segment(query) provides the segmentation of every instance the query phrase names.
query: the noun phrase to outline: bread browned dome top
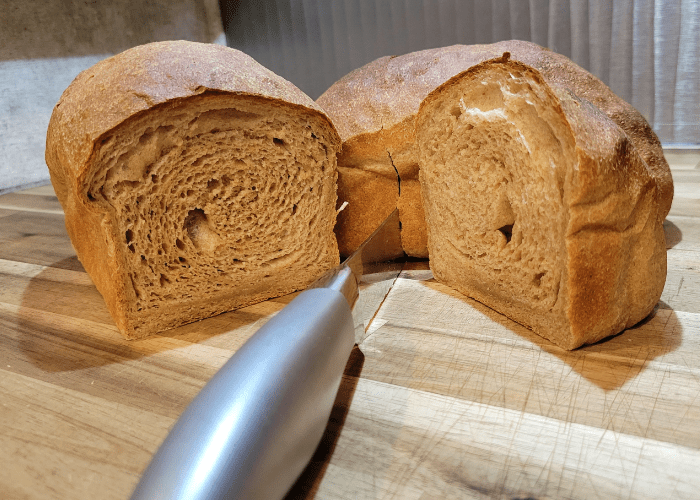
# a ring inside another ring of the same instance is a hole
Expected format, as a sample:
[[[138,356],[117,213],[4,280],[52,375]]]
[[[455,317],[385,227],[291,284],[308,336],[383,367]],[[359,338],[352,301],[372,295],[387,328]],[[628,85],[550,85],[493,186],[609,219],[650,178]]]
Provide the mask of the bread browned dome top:
[[[445,47],[414,52],[399,56],[384,56],[349,73],[335,83],[317,100],[333,119],[343,142],[356,135],[375,132],[392,127],[417,112],[421,102],[430,92],[456,74],[499,53],[493,50],[490,45],[455,45]]]

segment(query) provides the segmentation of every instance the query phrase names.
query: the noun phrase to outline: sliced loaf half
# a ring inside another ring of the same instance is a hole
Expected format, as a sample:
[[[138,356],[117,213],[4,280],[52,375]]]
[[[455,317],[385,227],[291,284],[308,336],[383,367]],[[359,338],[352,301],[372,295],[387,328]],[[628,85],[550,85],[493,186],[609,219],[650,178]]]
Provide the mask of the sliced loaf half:
[[[46,157],[55,191],[64,209],[67,230],[79,258],[105,300],[118,327],[127,338],[141,337],[307,287],[319,275],[339,262],[334,232],[339,136],[322,110],[306,95],[241,52],[221,46],[188,42],[163,42],[136,47],[101,62],[80,74],[64,93],[55,108],[48,129]]]
[[[515,320],[567,350],[611,336],[639,322],[652,311],[662,292],[666,274],[666,249],[662,224],[670,203],[669,188],[649,166],[624,130],[591,102],[575,94],[570,88],[548,81],[537,69],[512,59],[507,52],[500,58],[483,62],[454,77],[428,95],[422,103],[416,121],[416,135],[420,153],[420,180],[427,225],[431,270],[439,280]]]

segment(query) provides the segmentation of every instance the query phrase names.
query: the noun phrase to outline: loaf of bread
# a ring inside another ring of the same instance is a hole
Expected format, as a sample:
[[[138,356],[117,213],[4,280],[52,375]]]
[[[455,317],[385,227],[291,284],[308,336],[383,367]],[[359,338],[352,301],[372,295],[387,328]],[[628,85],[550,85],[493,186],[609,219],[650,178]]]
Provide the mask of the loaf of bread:
[[[420,104],[429,93],[455,75],[477,64],[509,52],[512,60],[521,61],[538,70],[549,84],[563,84],[577,95],[591,102],[610,118],[626,134],[655,177],[660,189],[662,211],[668,211],[674,193],[668,166],[664,159],[660,143],[642,115],[612,92],[605,84],[567,58],[529,42],[506,41],[487,45],[459,45],[416,52],[396,57],[383,57],[348,74],[328,89],[317,101],[332,119],[343,141],[343,150],[339,158],[339,203],[350,203],[340,216],[336,232],[341,253],[346,254],[354,250],[393,208],[399,207],[401,219],[402,250],[412,257],[428,257],[427,236],[419,182],[419,162],[414,123]]]
[[[103,296],[117,326],[127,338],[138,338],[306,287],[319,275],[339,262],[338,251],[333,229],[336,221],[336,157],[341,145],[337,131],[322,110],[306,94],[239,51],[221,46],[178,41],[143,45],[106,59],[80,74],[64,93],[55,108],[48,128],[46,157],[55,191],[64,209],[66,227],[80,261]]]
[[[576,81],[582,70],[565,71],[573,64],[541,49],[531,57],[544,71],[521,61],[528,58],[521,53],[516,61],[509,53],[478,64],[448,80],[424,98],[416,118],[416,136],[420,158],[420,181],[426,218],[431,269],[437,279],[522,324],[566,350],[593,343],[638,323],[652,311],[662,292],[666,274],[666,248],[662,223],[673,199],[671,175],[654,134],[629,106],[601,90],[601,84],[590,75]]]

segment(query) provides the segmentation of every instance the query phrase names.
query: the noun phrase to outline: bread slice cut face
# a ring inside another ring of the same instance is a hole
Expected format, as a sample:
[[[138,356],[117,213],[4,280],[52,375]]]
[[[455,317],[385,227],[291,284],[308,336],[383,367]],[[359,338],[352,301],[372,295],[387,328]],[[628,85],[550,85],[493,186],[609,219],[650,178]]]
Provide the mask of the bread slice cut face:
[[[420,180],[426,217],[431,268],[436,278],[520,323],[567,350],[597,341],[633,325],[650,313],[662,292],[666,270],[666,256],[657,182],[623,131],[597,108],[563,88],[548,85],[537,70],[512,60],[505,57],[481,63],[446,82],[423,101],[417,118],[416,131],[420,154]]]
[[[95,155],[96,167],[87,180],[87,199],[108,217],[110,244],[124,267],[119,276],[125,278],[125,313],[135,333],[152,324],[161,328],[176,319],[187,322],[303,288],[337,260],[331,232],[335,199],[332,155],[303,119],[258,99],[205,94],[170,106],[159,107],[104,137]]]
[[[118,327],[128,339],[141,337],[306,287],[339,260],[335,237],[336,159],[340,141],[332,125],[310,100],[308,108],[273,96],[233,91],[242,72],[250,80],[276,77],[263,68],[248,70],[255,61],[237,52],[231,62],[227,51],[183,42],[173,45],[159,45],[144,54],[166,66],[173,57],[200,59],[198,51],[217,51],[213,60],[231,75],[231,84],[188,85],[173,98],[162,99],[157,82],[150,82],[150,93],[140,92],[146,107],[119,120],[114,126],[95,127],[84,163],[77,162],[65,148],[66,140],[84,140],[69,124],[79,111],[71,106],[75,92],[95,92],[88,74],[68,90],[52,121],[47,158],[56,190],[66,214],[66,226],[78,256],[103,296]],[[94,78],[109,79],[99,67]],[[210,71],[205,61],[193,67]],[[278,86],[292,86],[279,78]],[[121,99],[126,92],[111,97]]]

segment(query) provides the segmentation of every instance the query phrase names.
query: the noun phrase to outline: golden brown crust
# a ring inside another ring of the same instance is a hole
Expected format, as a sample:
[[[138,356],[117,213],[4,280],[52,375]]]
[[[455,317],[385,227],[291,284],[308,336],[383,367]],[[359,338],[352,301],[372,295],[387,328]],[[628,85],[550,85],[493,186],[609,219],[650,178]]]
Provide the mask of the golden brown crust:
[[[401,238],[402,246],[407,255],[422,258],[428,258],[428,251],[427,232],[420,229],[425,223],[425,216],[421,194],[420,184],[418,179],[408,179],[401,182],[399,198],[397,204],[399,210],[400,220],[402,221]]]
[[[625,132],[653,173],[660,191],[661,212],[664,216],[668,213],[673,195],[673,186],[669,168],[663,154],[659,140],[643,116],[630,105],[618,97],[600,80],[565,57],[531,42],[512,40],[486,45],[459,45],[416,52],[396,57],[383,57],[350,73],[331,86],[317,101],[327,112],[340,132],[345,151],[339,162],[340,166],[376,170],[380,163],[386,171],[391,163],[385,160],[374,162],[372,167],[361,159],[364,152],[372,151],[375,158],[380,158],[382,151],[389,151],[400,178],[417,179],[417,152],[409,146],[415,144],[415,135],[408,124],[412,124],[421,102],[429,93],[452,77],[477,64],[509,52],[511,59],[520,61],[538,70],[548,84],[569,89],[575,94],[592,102]],[[426,233],[425,221],[413,220],[402,225],[413,234]],[[341,241],[349,236],[341,232],[337,234]]]
[[[565,340],[568,349],[595,342],[635,325],[651,312],[661,296],[666,277],[666,249],[663,225],[665,214],[665,192],[631,140],[611,119],[590,103],[569,92],[559,92],[558,96],[577,142],[578,163],[569,183],[569,223],[567,233],[569,311],[570,336]]]
[[[338,215],[335,230],[337,234],[348,235],[344,238],[338,238],[339,251],[341,255],[347,257],[365,241],[372,233],[388,216],[397,205],[398,195],[398,184],[395,177],[386,177],[360,169],[344,168],[338,168],[338,209],[347,201],[347,205]],[[386,249],[395,258],[402,255],[402,248]]]
[[[415,116],[421,102],[430,92],[456,74],[478,63],[501,54],[488,45],[454,46],[425,50],[398,56],[382,57],[350,73],[331,86],[317,101],[335,123],[344,142],[357,135],[376,132],[383,129],[388,130],[411,116]]]
[[[182,324],[182,311],[173,312],[173,321],[149,325],[136,332],[127,308],[135,299],[133,286],[125,269],[123,233],[118,231],[114,213],[90,199],[89,188],[95,172],[95,161],[105,140],[116,130],[121,130],[157,109],[174,109],[182,103],[225,96],[245,99],[284,109],[316,124],[328,148],[328,154],[334,157],[340,148],[340,139],[334,127],[321,108],[292,84],[271,72],[240,51],[216,45],[177,41],[152,43],[134,48],[104,60],[80,74],[66,90],[54,109],[47,133],[46,160],[57,195],[64,209],[66,226],[78,256],[103,297],[118,327],[127,337],[132,338]],[[181,307],[192,309],[191,321],[218,312],[245,305],[273,295],[252,289],[247,300],[236,298],[223,299],[214,307],[206,301],[183,299]],[[338,257],[333,233],[324,236],[330,250],[329,265],[337,264]],[[293,286],[275,291],[279,294],[293,292]],[[334,167],[328,174],[335,180],[337,175]],[[333,211],[332,201],[327,210]]]

